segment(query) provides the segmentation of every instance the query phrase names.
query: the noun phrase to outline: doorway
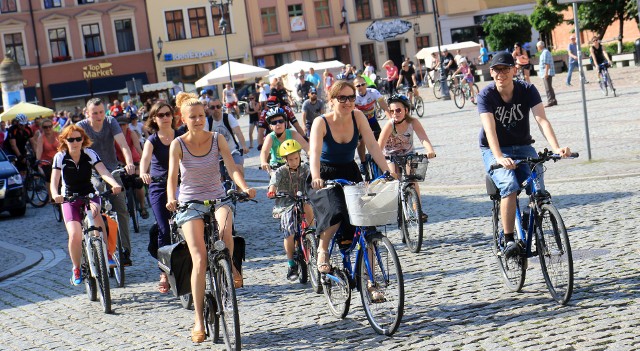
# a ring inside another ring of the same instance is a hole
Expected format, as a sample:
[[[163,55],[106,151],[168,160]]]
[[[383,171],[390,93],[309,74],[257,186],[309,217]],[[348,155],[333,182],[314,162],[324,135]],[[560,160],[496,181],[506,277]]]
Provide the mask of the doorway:
[[[401,45],[401,40],[395,40],[393,41],[387,41],[387,55],[388,55],[387,59],[389,59],[393,61],[398,68],[401,64],[403,59]]]

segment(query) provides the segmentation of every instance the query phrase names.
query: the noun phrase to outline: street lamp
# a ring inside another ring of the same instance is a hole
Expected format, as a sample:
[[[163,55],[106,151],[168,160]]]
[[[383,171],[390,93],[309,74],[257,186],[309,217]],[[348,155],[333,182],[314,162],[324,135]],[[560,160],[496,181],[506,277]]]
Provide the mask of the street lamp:
[[[445,70],[443,64],[442,65],[443,60],[441,48],[440,37],[439,33],[441,28],[439,24],[438,13],[435,0],[432,0],[432,4],[435,24],[436,31],[436,35],[438,50],[438,55],[440,58],[440,80],[441,86],[442,96],[444,100],[451,100],[449,89],[446,78],[445,74]]]
[[[157,55],[157,60],[159,61],[162,54],[163,45],[163,41],[162,41],[161,37],[159,37],[157,43],[157,44],[159,51]]]
[[[224,0],[209,0],[210,6],[219,6],[221,19],[219,23],[219,28],[222,32],[224,36],[225,42],[225,46],[227,59],[227,63],[229,71],[229,79],[232,89],[233,87],[233,81],[231,71],[228,43],[227,36],[227,22],[224,17]],[[232,4],[232,0],[226,0],[227,7]]]
[[[348,14],[346,8],[343,6],[341,10],[341,14],[343,19],[343,23],[340,23],[340,27],[342,30],[343,25],[346,24],[346,27],[347,33],[349,37],[349,50],[350,60],[353,65],[353,63],[355,58],[352,51],[353,51],[353,46],[351,42],[350,34],[349,23],[347,16]]]

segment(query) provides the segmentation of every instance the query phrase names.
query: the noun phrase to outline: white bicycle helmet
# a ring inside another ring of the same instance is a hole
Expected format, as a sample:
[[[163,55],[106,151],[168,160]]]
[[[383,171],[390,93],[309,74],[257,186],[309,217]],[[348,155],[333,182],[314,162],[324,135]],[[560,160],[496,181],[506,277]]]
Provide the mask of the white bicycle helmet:
[[[20,124],[24,125],[28,124],[28,120],[26,115],[21,113],[18,113],[15,118]]]

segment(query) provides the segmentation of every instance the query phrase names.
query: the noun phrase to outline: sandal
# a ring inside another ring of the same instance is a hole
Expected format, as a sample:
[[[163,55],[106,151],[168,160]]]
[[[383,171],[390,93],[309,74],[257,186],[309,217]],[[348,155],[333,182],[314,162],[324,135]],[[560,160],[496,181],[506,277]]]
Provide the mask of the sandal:
[[[167,275],[165,273],[161,273],[160,276],[160,280],[158,284],[158,291],[162,294],[168,293],[170,289],[170,283],[169,283]]]
[[[384,292],[379,289],[377,285],[374,284],[370,281],[368,281],[367,286],[367,290],[371,299],[371,302],[381,302],[385,301],[385,297]]]
[[[191,334],[191,336],[192,342],[197,343],[202,343],[205,339],[205,331],[203,330],[198,330],[192,329]]]
[[[318,249],[318,259],[317,264],[318,268],[318,272],[322,274],[330,273],[331,269],[331,267],[328,256],[329,251],[327,250],[322,250]]]
[[[233,274],[234,286],[236,289],[244,287],[243,286],[243,278],[242,274],[235,270],[234,270]]]
[[[140,215],[143,219],[147,219],[149,218],[149,214],[147,210],[145,209],[147,208],[142,208],[140,211]]]

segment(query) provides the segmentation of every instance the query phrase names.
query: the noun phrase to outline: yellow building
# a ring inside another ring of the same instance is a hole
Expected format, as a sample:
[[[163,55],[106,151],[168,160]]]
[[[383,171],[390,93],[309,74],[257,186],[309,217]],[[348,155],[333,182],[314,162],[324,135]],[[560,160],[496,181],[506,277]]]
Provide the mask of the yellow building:
[[[227,54],[223,32],[219,25],[223,15],[227,24],[227,36],[229,56],[230,60],[250,64],[252,60],[245,5],[244,1],[236,0],[229,6],[225,0],[222,15],[220,6],[211,6],[208,0],[154,0],[147,2],[150,34],[153,44],[155,56],[155,64],[159,82],[170,81],[186,83],[192,83],[227,61]]]

